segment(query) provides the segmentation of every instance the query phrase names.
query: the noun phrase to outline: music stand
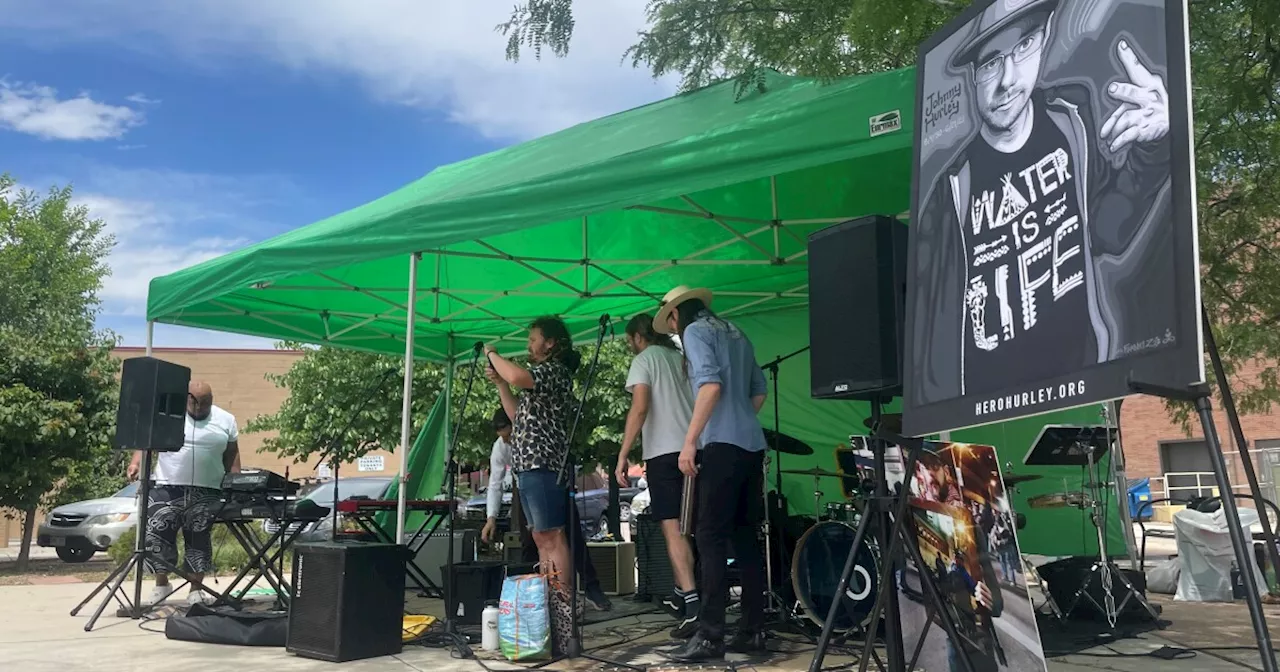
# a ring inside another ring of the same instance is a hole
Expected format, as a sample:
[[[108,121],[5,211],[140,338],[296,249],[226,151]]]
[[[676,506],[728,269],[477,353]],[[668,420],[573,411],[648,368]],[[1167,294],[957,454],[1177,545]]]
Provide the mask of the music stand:
[[[1121,572],[1111,562],[1107,552],[1105,522],[1102,512],[1103,483],[1098,461],[1111,449],[1113,440],[1118,436],[1118,428],[1101,425],[1078,426],[1074,425],[1045,425],[1022,462],[1028,466],[1072,466],[1085,468],[1084,499],[1080,507],[1089,509],[1091,520],[1097,534],[1099,559],[1090,569],[1065,609],[1060,610],[1049,595],[1051,606],[1060,619],[1068,618],[1084,598],[1105,616],[1111,628],[1115,628],[1118,615],[1132,599],[1138,602],[1158,625],[1159,617],[1155,609]],[[1103,592],[1103,605],[1088,592],[1096,577],[1100,582]],[[1113,589],[1116,577],[1124,588],[1124,597],[1117,606]]]

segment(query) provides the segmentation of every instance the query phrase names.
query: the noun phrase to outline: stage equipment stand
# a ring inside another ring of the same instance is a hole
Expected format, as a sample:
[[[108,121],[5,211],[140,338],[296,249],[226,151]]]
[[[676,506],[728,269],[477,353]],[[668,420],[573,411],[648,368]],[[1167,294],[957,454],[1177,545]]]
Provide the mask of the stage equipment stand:
[[[890,672],[905,672],[909,669],[904,658],[898,591],[895,579],[900,544],[904,545],[920,573],[920,580],[929,608],[943,627],[950,642],[958,647],[959,659],[965,672],[976,672],[972,662],[959,636],[957,627],[927,569],[913,535],[913,529],[908,529],[909,483],[925,443],[922,439],[908,438],[882,430],[882,398],[872,397],[870,401],[872,425],[872,433],[868,443],[873,453],[876,485],[874,496],[867,500],[854,539],[835,592],[837,596],[845,595],[856,561],[856,555],[874,518],[880,548],[884,549],[876,602],[870,614],[869,629],[859,661],[859,672],[866,672],[872,656],[875,639],[875,629],[887,602],[888,612],[885,618],[887,667]],[[889,442],[910,450],[904,457],[904,488],[896,494],[890,494],[885,476],[886,449]],[[813,657],[808,672],[820,672],[833,633],[835,620],[844,600],[837,597],[830,607]],[[920,637],[927,636],[928,625]]]
[[[316,468],[332,457],[356,420],[363,412],[378,392],[382,390],[388,379],[399,370],[393,368],[387,368],[376,383],[368,389],[365,397],[357,408],[348,418],[347,422],[342,431],[332,437],[326,447],[321,453]],[[333,505],[331,513],[331,541],[337,544],[339,533],[339,519],[337,502],[342,501],[339,494],[340,480],[340,469],[341,459],[332,461],[331,467],[333,475],[334,486]]]
[[[778,378],[780,364],[810,350],[810,346],[806,346],[789,354],[780,356],[760,367],[770,373],[772,385],[772,397],[774,421],[774,444],[771,458],[774,462],[774,490],[778,511],[771,509],[767,487],[764,493],[766,515],[764,521],[764,527],[766,570],[766,614],[775,613],[782,615],[784,621],[795,614],[779,596],[775,586],[773,575],[775,516],[779,514],[784,522],[787,514],[783,502],[780,441],[781,443],[779,388]],[[777,542],[778,569],[785,576],[787,569],[786,547],[781,538]],[[768,467],[766,462],[766,483]],[[819,514],[815,507],[815,517]]]
[[[447,535],[447,550],[445,570],[445,608],[444,633],[451,641],[458,658],[470,658],[475,655],[470,647],[466,636],[458,630],[456,622],[456,612],[449,603],[456,598],[455,550],[456,496],[456,483],[459,466],[456,460],[456,451],[459,438],[462,432],[455,428],[450,439],[445,463],[447,468],[446,485],[447,500],[450,504]],[[484,342],[476,342],[473,347],[473,356],[460,410],[457,417],[459,422],[464,418],[477,370],[477,366],[483,351]]]
[[[574,551],[577,535],[582,534],[581,525],[566,525],[567,530],[566,539],[573,568],[568,574],[570,605],[570,650],[563,652],[549,660],[526,669],[540,669],[557,662],[582,658],[608,665],[643,672],[645,668],[591,654],[583,650],[580,618],[578,614],[578,570]],[[567,506],[576,506],[577,467],[574,462],[571,449],[582,415],[584,406],[595,380],[600,352],[606,332],[613,326],[608,313],[600,317],[597,339],[585,382],[566,441],[566,452],[565,463],[560,478],[565,485]],[[573,519],[565,509],[568,519]]]
[[[1221,504],[1232,543],[1237,567],[1242,581],[1264,672],[1278,672],[1275,652],[1263,610],[1255,575],[1247,569],[1253,566],[1253,554],[1249,539],[1241,527],[1239,515],[1224,456],[1212,412],[1212,390],[1208,384],[1202,383],[1183,388],[1174,388],[1137,381],[1131,374],[1128,383],[1132,392],[1192,403],[1197,411],[1220,495]],[[1229,394],[1229,387],[1208,316],[1202,305],[1201,312],[1204,339],[1207,345],[1219,388],[1226,400]],[[1248,468],[1251,491],[1256,503],[1262,499],[1241,432],[1236,437]],[[1266,520],[1266,509],[1259,506],[1259,518]],[[1274,544],[1268,538],[1268,545],[1274,550]]]
[[[114,598],[122,608],[120,612],[137,621],[157,605],[143,605],[142,600],[142,589],[143,577],[148,566],[163,569],[166,573],[180,577],[188,584],[193,583],[188,574],[160,557],[146,546],[145,539],[148,523],[149,501],[154,448],[143,448],[143,461],[140,472],[138,524],[136,530],[135,549],[127,560],[116,568],[80,603],[69,614],[74,617],[103,590],[107,588],[107,593],[83,628],[87,633],[92,630],[109,602]],[[132,600],[121,586],[131,570],[135,570]],[[220,601],[226,601],[226,596],[202,584],[198,588]]]

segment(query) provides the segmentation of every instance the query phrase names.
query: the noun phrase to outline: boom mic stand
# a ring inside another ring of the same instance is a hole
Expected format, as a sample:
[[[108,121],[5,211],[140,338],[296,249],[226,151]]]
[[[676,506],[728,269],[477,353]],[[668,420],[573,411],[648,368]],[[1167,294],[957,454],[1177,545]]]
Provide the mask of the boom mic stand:
[[[455,547],[456,495],[456,480],[458,469],[456,458],[456,449],[461,432],[455,429],[450,439],[446,463],[448,471],[447,476],[447,497],[450,507],[447,545],[444,634],[452,641],[456,654],[462,658],[471,658],[474,654],[468,643],[466,636],[458,631],[455,621],[456,611],[450,607],[456,595]],[[477,365],[483,350],[483,342],[477,342],[473,347],[474,353],[462,402],[458,416],[459,422],[464,417],[475,378]]]
[[[904,659],[897,585],[890,580],[893,575],[900,544],[905,545],[920,574],[920,581],[930,608],[945,630],[948,641],[957,648],[958,657],[965,672],[975,672],[975,668],[941,593],[926,569],[926,565],[910,530],[906,526],[908,505],[910,500],[909,485],[925,443],[922,439],[907,438],[881,429],[882,407],[880,397],[871,398],[872,437],[868,442],[873,452],[875,464],[875,496],[868,499],[840,578],[810,665],[809,672],[821,672],[824,659],[833,634],[835,622],[855,566],[858,552],[874,519],[882,548],[887,547],[878,579],[877,599],[869,617],[870,628],[860,658],[859,672],[867,672],[875,640],[874,629],[887,603],[889,610],[885,624],[888,665],[890,672],[904,672],[910,669]],[[885,455],[887,442],[909,449],[905,462],[903,490],[895,495],[889,494],[885,474]],[[927,636],[927,627],[920,637]]]
[[[337,451],[339,444],[374,397],[383,387],[392,374],[398,371],[394,368],[387,368],[374,386],[370,387],[365,397],[354,413],[349,416],[346,426],[337,434],[332,436],[328,444],[321,454],[317,467],[331,457]],[[338,539],[338,502],[341,501],[339,494],[339,475],[341,459],[333,462],[332,468],[334,481],[333,505],[331,511],[331,531],[330,540],[336,543]]]
[[[806,346],[791,353],[779,357],[761,366],[763,370],[770,372],[772,384],[772,396],[774,420],[774,444],[773,448],[775,499],[778,505],[778,512],[785,518],[786,514],[782,490],[780,438],[780,410],[778,377],[780,364],[809,350],[811,346]],[[766,613],[773,612],[780,614],[784,621],[794,614],[779,596],[775,586],[773,575],[774,518],[775,512],[769,505],[769,495],[767,489],[764,493],[766,515],[764,521],[766,572]],[[780,539],[777,544],[778,548],[778,567],[784,577],[787,573],[787,562],[785,545]],[[766,482],[768,468],[766,464]]]

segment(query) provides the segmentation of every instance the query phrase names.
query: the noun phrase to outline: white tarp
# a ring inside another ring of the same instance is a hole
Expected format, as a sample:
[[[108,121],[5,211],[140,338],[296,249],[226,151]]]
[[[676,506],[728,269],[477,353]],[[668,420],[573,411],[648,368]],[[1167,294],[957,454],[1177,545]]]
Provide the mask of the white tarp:
[[[1225,602],[1232,602],[1231,568],[1236,561],[1224,513],[1221,509],[1211,514],[1185,509],[1174,514],[1173,521],[1181,568],[1175,600]],[[1251,539],[1250,526],[1260,521],[1257,511],[1247,508],[1239,508],[1239,516],[1246,539]],[[1252,544],[1250,544],[1248,571],[1254,571],[1257,586],[1267,585],[1253,558]]]

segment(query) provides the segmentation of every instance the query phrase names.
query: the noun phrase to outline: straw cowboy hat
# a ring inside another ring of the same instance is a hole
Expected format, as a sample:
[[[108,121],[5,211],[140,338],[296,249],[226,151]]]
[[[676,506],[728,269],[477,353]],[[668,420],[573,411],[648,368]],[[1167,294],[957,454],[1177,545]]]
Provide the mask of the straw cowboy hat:
[[[953,55],[950,64],[953,68],[960,69],[974,62],[980,49],[992,37],[1016,20],[1033,12],[1050,13],[1057,9],[1060,0],[996,0],[983,11],[977,22],[977,29]]]
[[[669,291],[662,299],[659,310],[653,322],[654,330],[661,334],[670,334],[671,330],[667,327],[669,317],[680,304],[692,299],[697,299],[710,308],[714,294],[707,288],[692,288],[682,285]]]

